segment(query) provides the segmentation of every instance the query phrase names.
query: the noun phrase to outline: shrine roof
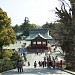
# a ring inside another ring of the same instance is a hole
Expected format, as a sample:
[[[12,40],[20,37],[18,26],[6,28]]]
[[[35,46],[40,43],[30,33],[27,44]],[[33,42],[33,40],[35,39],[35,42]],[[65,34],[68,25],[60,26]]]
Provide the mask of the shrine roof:
[[[52,40],[53,39],[49,34],[49,30],[47,29],[33,29],[35,30],[30,30],[29,32],[29,36],[25,39],[28,40],[32,40],[38,37],[40,37],[47,40]]]

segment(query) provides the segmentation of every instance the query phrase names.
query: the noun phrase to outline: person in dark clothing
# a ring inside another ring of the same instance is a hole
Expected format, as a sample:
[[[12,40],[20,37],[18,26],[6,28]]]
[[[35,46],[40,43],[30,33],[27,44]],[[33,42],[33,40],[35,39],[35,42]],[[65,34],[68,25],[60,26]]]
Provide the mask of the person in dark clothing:
[[[55,68],[55,59],[53,59],[53,68]]]
[[[42,60],[40,63],[40,66],[42,66]]]
[[[34,68],[36,68],[37,64],[35,60],[34,64]]]
[[[16,60],[16,67],[18,70],[18,64],[19,60]]]
[[[47,66],[52,67],[52,61],[50,59],[49,64],[49,65]]]
[[[19,60],[17,65],[18,71],[19,72],[23,72],[23,62],[20,60]]]
[[[38,62],[39,66],[41,66],[41,62],[40,61]]]
[[[45,64],[44,61],[42,63],[44,69]]]
[[[60,62],[60,67],[62,68],[63,63],[61,59]]]
[[[45,68],[47,64],[47,63],[45,60],[44,62]]]
[[[30,62],[28,62],[28,66],[30,66]]]

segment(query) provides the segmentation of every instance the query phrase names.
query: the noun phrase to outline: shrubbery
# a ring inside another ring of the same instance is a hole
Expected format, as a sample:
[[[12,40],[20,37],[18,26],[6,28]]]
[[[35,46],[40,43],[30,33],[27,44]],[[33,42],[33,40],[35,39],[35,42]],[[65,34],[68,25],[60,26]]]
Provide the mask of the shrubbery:
[[[14,50],[14,51],[10,49],[11,50],[3,50],[1,53],[1,58],[3,59],[0,59],[0,72],[6,71],[9,70],[16,68],[16,61],[20,59],[21,59],[21,58],[17,51]]]
[[[8,61],[1,59],[0,62],[0,72],[6,71],[9,70],[16,68],[16,62],[14,61]]]

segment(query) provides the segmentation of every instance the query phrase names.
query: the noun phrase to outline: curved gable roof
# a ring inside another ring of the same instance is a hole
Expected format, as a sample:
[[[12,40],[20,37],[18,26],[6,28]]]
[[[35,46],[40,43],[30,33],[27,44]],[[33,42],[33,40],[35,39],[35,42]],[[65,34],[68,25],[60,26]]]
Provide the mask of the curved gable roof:
[[[25,39],[28,40],[32,40],[39,36],[40,37],[44,38],[42,39],[47,39],[48,40],[53,39],[49,34],[49,33],[48,29],[33,29],[35,30],[30,30],[29,32],[29,36]]]

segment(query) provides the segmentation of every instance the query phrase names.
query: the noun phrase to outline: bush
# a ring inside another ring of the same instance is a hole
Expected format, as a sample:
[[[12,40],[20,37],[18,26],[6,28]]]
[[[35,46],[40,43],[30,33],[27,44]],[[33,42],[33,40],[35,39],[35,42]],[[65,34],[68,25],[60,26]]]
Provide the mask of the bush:
[[[15,61],[16,60],[20,59],[20,56],[17,51],[14,51],[11,57],[11,60]]]
[[[22,59],[18,53],[17,51],[14,51],[10,49],[11,50],[4,50],[4,51],[0,53],[0,57],[3,59],[0,59],[0,72],[6,71],[9,70],[16,68],[16,60]]]
[[[9,70],[16,68],[16,62],[14,61],[12,61],[0,60],[0,72],[6,71]]]
[[[8,57],[4,57],[3,60],[9,61],[11,59]]]

